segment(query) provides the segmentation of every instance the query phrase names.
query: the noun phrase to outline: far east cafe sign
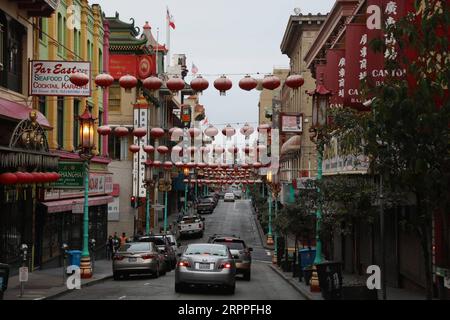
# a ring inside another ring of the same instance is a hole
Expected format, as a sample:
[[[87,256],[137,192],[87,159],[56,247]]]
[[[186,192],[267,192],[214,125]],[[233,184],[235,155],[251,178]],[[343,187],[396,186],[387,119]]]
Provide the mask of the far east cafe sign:
[[[349,107],[364,111],[370,110],[370,105],[364,102],[374,98],[368,95],[363,97],[362,87],[365,82],[368,87],[376,87],[383,84],[387,76],[402,78],[406,78],[406,66],[402,66],[393,71],[386,71],[385,62],[389,60],[397,61],[402,53],[395,38],[392,34],[385,34],[383,30],[389,26],[393,26],[409,12],[413,9],[410,0],[399,0],[395,1],[383,0],[367,0],[366,23],[351,23],[346,26],[345,37],[345,48],[338,48],[329,49],[326,54],[326,64],[316,65],[316,73],[318,77],[322,76],[326,87],[332,92],[330,107],[335,108]],[[324,156],[323,169],[325,174],[367,172],[368,168],[367,158],[361,155],[348,155],[339,153],[337,147],[334,145],[329,147]],[[370,47],[370,42],[375,39],[384,39],[386,47],[385,52],[374,52]]]

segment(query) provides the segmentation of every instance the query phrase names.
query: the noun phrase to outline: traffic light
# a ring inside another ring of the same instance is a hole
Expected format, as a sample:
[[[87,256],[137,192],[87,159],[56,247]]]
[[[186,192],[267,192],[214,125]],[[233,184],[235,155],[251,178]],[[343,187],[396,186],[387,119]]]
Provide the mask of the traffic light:
[[[136,197],[134,196],[131,197],[131,202],[130,204],[132,208],[137,208],[137,206]]]

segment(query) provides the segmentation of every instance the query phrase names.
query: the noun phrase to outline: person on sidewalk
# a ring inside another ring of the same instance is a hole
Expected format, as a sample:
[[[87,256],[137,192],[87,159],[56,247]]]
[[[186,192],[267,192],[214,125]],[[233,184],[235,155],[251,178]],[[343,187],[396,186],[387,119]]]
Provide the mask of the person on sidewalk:
[[[125,245],[127,243],[128,237],[127,239],[126,234],[127,233],[123,232],[121,237],[120,238],[120,243],[121,245]]]
[[[113,237],[110,235],[107,242],[106,246],[107,254],[107,260],[111,260],[113,256],[114,252],[114,244]]]

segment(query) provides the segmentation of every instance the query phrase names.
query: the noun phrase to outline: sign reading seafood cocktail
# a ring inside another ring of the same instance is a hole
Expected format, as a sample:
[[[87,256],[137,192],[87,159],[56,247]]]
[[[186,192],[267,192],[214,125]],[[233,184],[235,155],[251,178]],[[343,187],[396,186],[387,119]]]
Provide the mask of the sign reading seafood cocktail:
[[[70,82],[70,76],[75,73],[85,73],[91,80],[91,62],[55,61],[39,61],[35,60],[30,62],[31,66],[30,67],[30,95],[37,96],[45,95],[48,96],[76,96],[87,97],[91,95],[91,81],[85,86],[79,87]]]

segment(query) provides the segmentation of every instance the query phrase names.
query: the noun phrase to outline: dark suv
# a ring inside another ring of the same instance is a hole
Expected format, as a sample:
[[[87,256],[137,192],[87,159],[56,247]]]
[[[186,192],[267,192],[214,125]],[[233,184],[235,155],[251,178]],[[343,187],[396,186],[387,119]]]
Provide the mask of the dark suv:
[[[236,272],[243,275],[245,280],[250,281],[251,277],[251,264],[252,260],[251,253],[254,250],[251,248],[246,246],[245,241],[235,236],[212,235],[209,239],[209,243],[219,244],[226,245],[229,249],[232,255],[236,265]]]
[[[170,239],[165,235],[151,235],[149,236],[143,236],[139,237],[137,241],[140,242],[154,242],[160,252],[160,253],[164,254],[165,261],[167,266],[168,266],[168,270],[173,270],[176,266],[176,253],[172,247]]]

